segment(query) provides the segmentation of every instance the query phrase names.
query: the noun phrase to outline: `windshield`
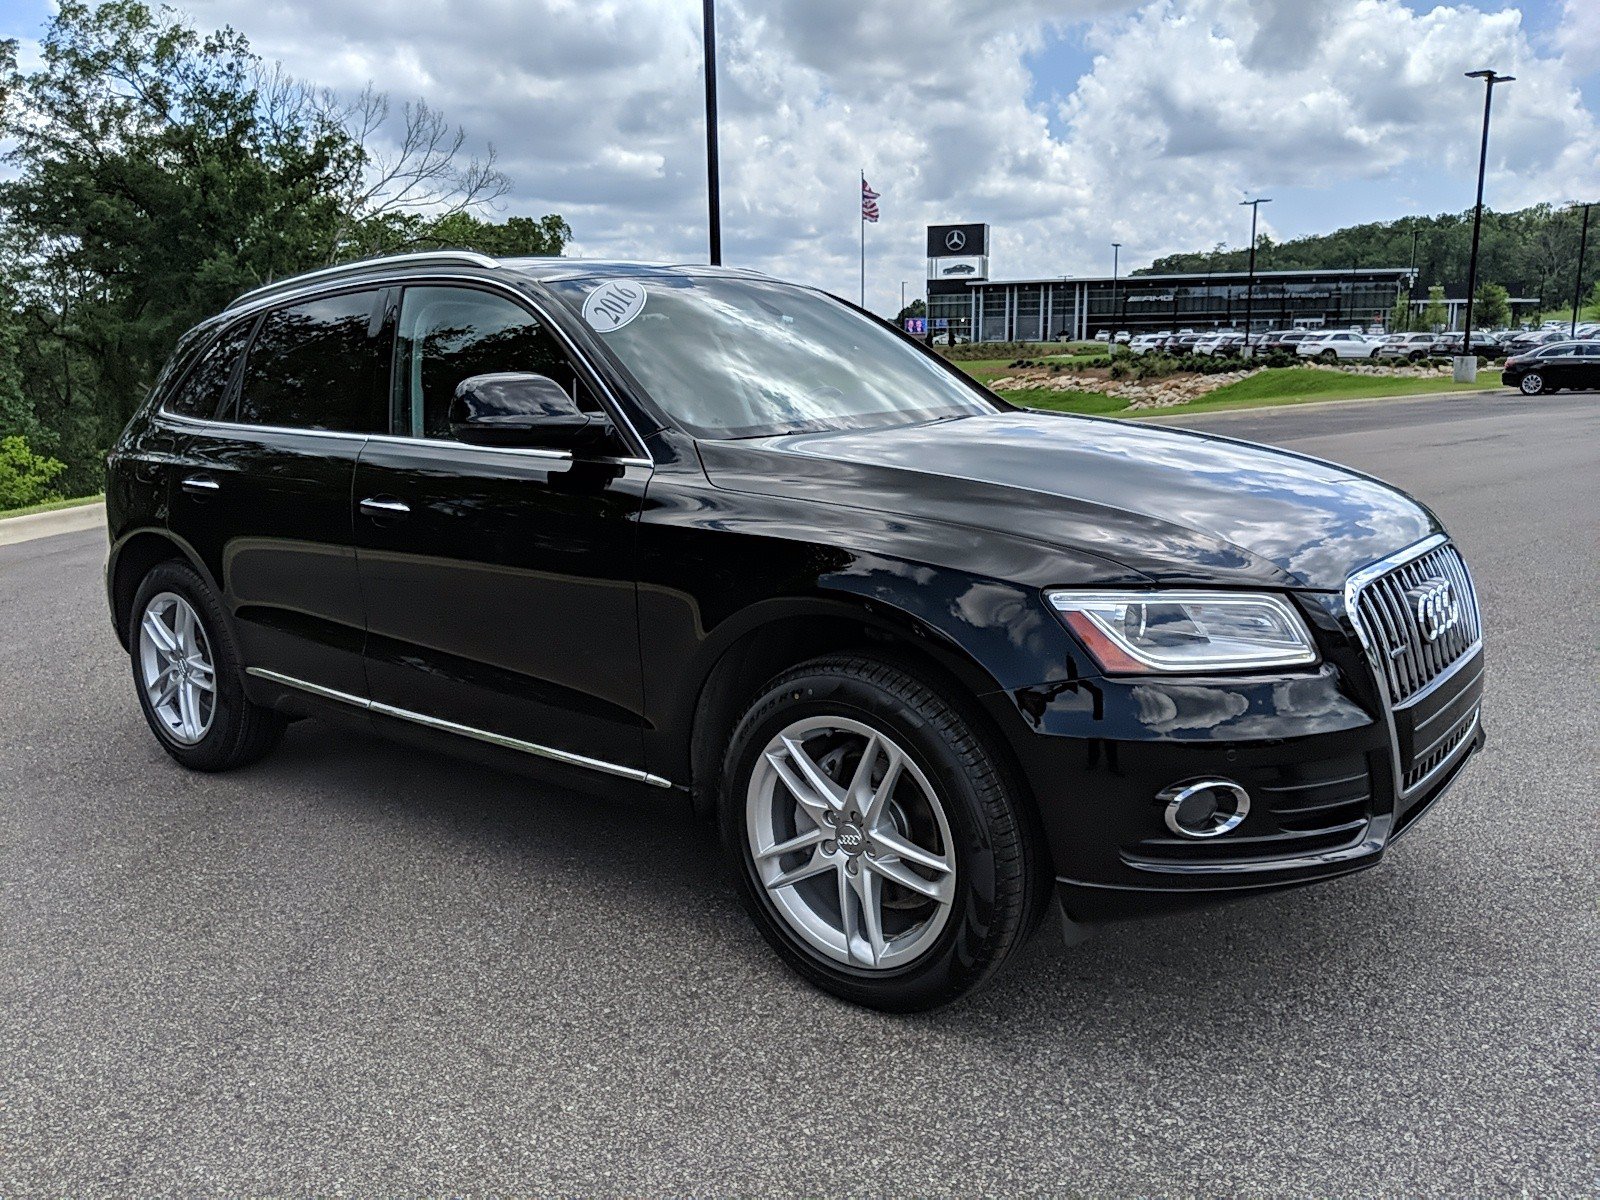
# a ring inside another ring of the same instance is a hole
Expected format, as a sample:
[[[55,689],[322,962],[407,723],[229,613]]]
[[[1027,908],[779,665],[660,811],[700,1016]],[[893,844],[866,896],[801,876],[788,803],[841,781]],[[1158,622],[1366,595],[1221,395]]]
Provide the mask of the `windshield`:
[[[660,408],[694,436],[715,439],[763,436],[787,432],[866,428],[998,411],[978,390],[933,361],[902,337],[823,294],[758,278],[647,276],[553,281],[548,287],[573,307]]]

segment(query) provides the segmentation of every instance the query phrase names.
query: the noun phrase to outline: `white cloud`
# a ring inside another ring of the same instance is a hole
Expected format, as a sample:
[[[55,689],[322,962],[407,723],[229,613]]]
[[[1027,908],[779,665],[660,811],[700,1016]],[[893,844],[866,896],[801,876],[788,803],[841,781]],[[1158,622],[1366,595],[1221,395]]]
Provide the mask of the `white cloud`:
[[[950,218],[993,222],[998,271],[1053,274],[1104,270],[1107,242],[1124,242],[1123,263],[1239,238],[1235,203],[1244,188],[1336,187],[1346,181],[1394,180],[1397,206],[1432,174],[1459,180],[1463,208],[1476,162],[1477,94],[1461,72],[1487,64],[1520,77],[1498,94],[1491,194],[1500,207],[1600,190],[1600,133],[1574,82],[1594,60],[1596,0],[1571,0],[1556,53],[1539,55],[1522,30],[1518,13],[1442,7],[1420,13],[1395,0],[896,0],[724,0],[719,9],[726,258],[854,294],[857,169],[883,196],[884,223],[868,230],[870,303],[892,312],[902,278],[921,288],[923,224]],[[398,6],[379,0],[215,0],[195,7],[201,23],[231,23],[302,77],[354,91],[370,78],[398,98],[422,93],[478,138],[495,142],[515,183],[511,212],[562,212],[578,232],[577,252],[694,260],[705,253],[698,5],[691,0],[480,0],[472,5],[429,0]],[[1046,81],[1064,100],[1054,113],[1035,105],[1026,56],[1062,26],[1078,25],[1096,58],[1083,79]]]

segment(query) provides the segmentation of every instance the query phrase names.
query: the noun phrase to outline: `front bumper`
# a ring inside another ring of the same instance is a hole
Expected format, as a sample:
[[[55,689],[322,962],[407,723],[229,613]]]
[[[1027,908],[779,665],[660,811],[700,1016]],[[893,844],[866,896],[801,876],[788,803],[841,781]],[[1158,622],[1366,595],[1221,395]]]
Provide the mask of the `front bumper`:
[[[1032,791],[1050,849],[1063,911],[1072,921],[1090,924],[1204,905],[1342,876],[1377,864],[1388,846],[1451,786],[1485,738],[1479,718],[1483,680],[1481,648],[1459,664],[1410,710],[1389,715],[1360,650],[1347,643],[1329,653],[1316,672],[1252,678],[1122,679],[1099,677],[992,696],[994,719],[1005,723]],[[1251,812],[1233,833],[1204,841],[1178,837],[1163,823],[1161,793],[1179,782],[1206,778],[1230,780],[1251,794]],[[1456,729],[1449,751],[1407,790],[1395,746],[1423,748],[1412,732],[1412,717],[1434,729]]]

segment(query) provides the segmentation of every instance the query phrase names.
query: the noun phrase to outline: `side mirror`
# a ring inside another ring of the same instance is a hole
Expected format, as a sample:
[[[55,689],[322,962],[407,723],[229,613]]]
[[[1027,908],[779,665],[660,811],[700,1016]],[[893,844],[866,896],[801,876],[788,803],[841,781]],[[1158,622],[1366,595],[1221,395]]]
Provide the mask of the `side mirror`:
[[[457,385],[448,416],[453,438],[471,445],[573,449],[602,440],[613,431],[611,423],[603,414],[582,412],[564,387],[547,376],[529,373],[497,373],[472,376]]]

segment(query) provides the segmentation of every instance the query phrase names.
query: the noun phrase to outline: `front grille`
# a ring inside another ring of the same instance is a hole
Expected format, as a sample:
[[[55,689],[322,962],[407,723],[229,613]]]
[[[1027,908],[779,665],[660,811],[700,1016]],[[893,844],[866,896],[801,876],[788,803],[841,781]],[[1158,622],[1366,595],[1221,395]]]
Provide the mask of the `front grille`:
[[[1450,544],[1443,544],[1367,583],[1357,595],[1354,618],[1361,623],[1377,666],[1383,676],[1392,705],[1399,706],[1423,690],[1477,644],[1481,634],[1479,609],[1468,574],[1458,552]],[[1453,602],[1455,618],[1445,629],[1437,628],[1447,618],[1434,616],[1434,637],[1428,637],[1427,616],[1419,610],[1429,592],[1441,593],[1448,598],[1438,609],[1446,611]]]

